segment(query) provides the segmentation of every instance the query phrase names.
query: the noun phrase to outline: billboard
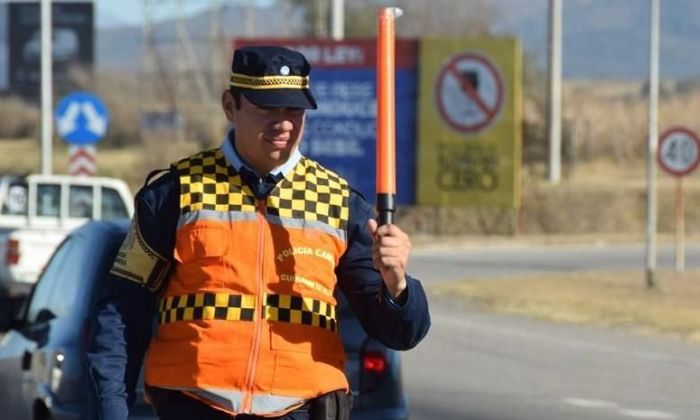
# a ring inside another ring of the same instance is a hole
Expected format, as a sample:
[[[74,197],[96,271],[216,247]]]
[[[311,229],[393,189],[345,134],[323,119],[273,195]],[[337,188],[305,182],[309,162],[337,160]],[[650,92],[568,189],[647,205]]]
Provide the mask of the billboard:
[[[344,177],[372,203],[376,197],[376,40],[370,39],[335,41],[328,40],[260,39],[237,39],[233,46],[260,45],[281,45],[302,52],[311,64],[311,89],[318,103],[318,109],[308,111],[304,137],[300,146],[302,153]],[[415,146],[416,140],[415,131],[417,87],[417,42],[412,40],[396,40],[396,74],[397,204],[413,204],[415,200]]]
[[[41,45],[40,16],[40,6],[38,2],[18,2],[0,3],[0,18],[6,17],[5,33],[0,29],[0,46],[5,35],[5,58],[0,47],[0,67],[5,67],[0,72],[0,90],[30,98],[39,97],[41,75],[40,71]],[[70,71],[73,66],[92,67],[94,60],[94,14],[92,2],[52,2],[52,38],[53,80],[58,94],[75,89],[71,82]],[[3,83],[3,73],[5,78]]]
[[[448,39],[422,39],[420,46],[420,64],[421,68],[418,143],[418,203],[430,205],[490,205],[506,207],[520,207],[521,117],[521,51],[517,40],[492,38]]]

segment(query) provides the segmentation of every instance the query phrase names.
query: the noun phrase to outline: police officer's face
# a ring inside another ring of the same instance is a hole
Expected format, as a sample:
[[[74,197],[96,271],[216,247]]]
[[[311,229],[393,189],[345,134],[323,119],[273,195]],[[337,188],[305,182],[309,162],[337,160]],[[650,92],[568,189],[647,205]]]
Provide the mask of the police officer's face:
[[[237,109],[232,96],[229,92],[225,92],[223,100],[224,110],[228,118],[235,126],[235,145],[237,151],[245,161],[261,174],[266,174],[276,167],[285,163],[298,146],[302,136],[305,118],[305,110],[298,108],[262,108],[255,105],[246,99],[244,95],[241,96],[241,108]]]

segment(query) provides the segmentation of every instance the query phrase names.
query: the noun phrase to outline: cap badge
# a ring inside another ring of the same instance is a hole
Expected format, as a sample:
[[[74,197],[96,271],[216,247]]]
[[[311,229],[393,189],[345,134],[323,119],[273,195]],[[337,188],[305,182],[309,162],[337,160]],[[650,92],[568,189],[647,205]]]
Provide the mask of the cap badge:
[[[289,75],[290,71],[290,68],[287,66],[285,65],[280,68],[280,74],[284,76],[285,76]]]

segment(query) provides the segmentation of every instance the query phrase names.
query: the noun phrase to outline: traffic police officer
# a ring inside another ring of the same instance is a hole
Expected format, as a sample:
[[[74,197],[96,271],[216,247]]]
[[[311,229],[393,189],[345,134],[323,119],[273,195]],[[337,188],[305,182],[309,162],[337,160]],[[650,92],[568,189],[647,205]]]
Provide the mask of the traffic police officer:
[[[395,349],[411,349],[427,334],[430,323],[426,298],[420,282],[405,274],[411,240],[395,225],[376,226],[369,203],[342,178],[299,152],[306,111],[317,107],[309,86],[310,65],[302,54],[282,47],[243,47],[234,52],[229,89],[222,94],[222,107],[233,127],[219,148],[198,153],[174,163],[170,169],[152,176],[136,196],[136,211],[130,231],[121,247],[96,310],[88,359],[101,419],[126,419],[146,349],[145,376],[147,394],[161,419],[276,418],[291,419],[348,418],[350,409],[349,386],[343,370],[345,355],[339,332],[335,290],[341,289],[368,335]],[[153,335],[151,319],[157,319],[157,333]]]

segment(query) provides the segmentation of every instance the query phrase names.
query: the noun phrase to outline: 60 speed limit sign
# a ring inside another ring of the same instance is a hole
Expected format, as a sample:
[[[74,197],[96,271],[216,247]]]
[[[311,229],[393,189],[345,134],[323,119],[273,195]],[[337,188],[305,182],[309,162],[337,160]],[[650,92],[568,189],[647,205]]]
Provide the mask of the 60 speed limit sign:
[[[697,167],[700,162],[700,140],[696,134],[688,129],[680,127],[676,127],[668,130],[662,134],[659,141],[658,160],[662,168],[670,174],[677,177],[681,177],[689,174]]]

